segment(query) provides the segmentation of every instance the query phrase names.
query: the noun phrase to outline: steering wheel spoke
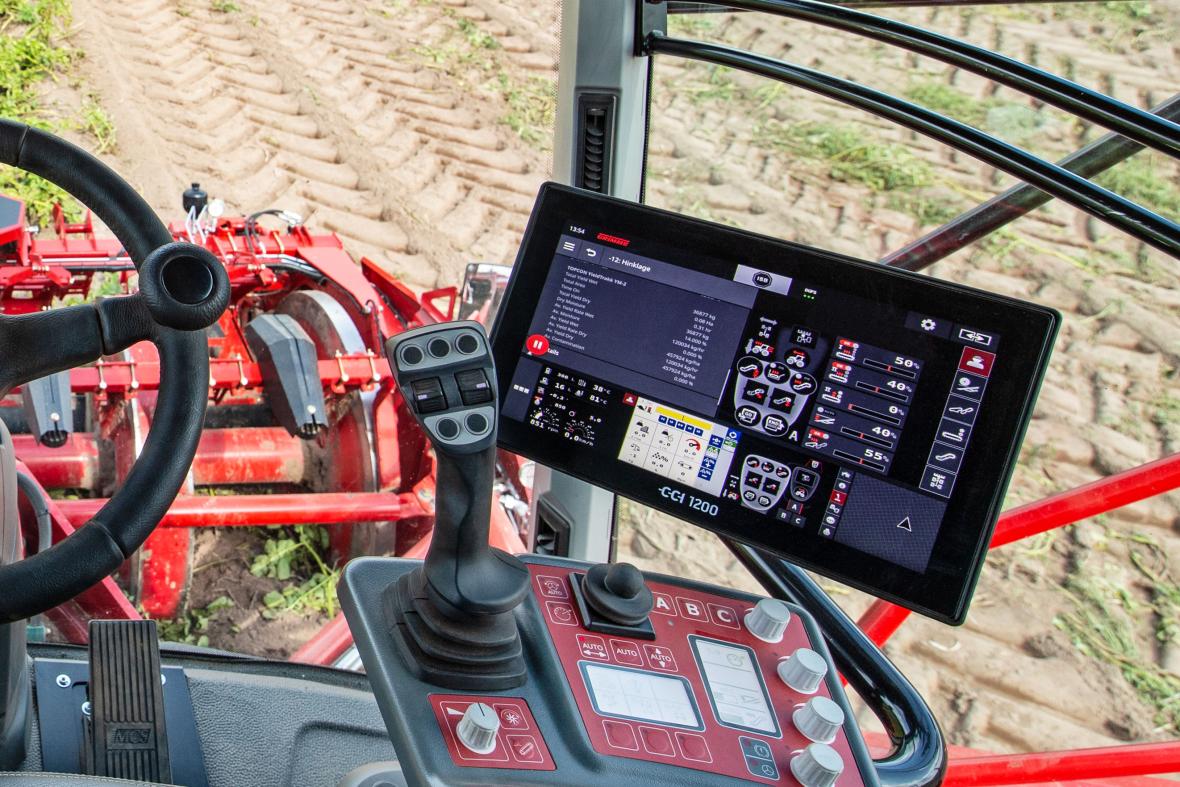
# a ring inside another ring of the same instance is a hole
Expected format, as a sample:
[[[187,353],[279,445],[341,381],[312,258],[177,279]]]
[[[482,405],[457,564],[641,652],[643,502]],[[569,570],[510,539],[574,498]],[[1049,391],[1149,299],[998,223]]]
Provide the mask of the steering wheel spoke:
[[[94,361],[102,356],[119,352],[133,344],[153,337],[155,324],[141,295],[104,299],[96,303],[15,316],[0,315],[0,346],[5,348],[4,359],[0,367],[0,395],[32,380]]]

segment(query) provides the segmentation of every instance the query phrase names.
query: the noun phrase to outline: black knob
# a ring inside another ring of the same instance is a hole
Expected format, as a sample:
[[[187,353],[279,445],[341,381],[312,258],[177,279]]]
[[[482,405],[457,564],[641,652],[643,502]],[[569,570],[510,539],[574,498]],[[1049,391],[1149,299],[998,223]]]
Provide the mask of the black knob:
[[[152,317],[158,324],[181,330],[203,330],[216,322],[228,306],[230,295],[230,285],[225,268],[212,253],[200,246],[183,242],[173,242],[160,247],[148,255],[139,270],[139,284],[141,293]]]
[[[185,190],[182,195],[182,205],[186,216],[191,213],[198,217],[204,210],[208,203],[208,195],[205,191],[201,189],[199,183],[194,182],[189,189]]]
[[[587,604],[599,615],[614,623],[627,626],[639,626],[645,621],[653,608],[654,600],[651,592],[644,582],[643,574],[633,565],[626,563],[596,565],[587,571],[582,586]]]
[[[604,578],[604,584],[607,590],[619,597],[627,599],[632,599],[638,596],[646,589],[642,573],[633,565],[626,563],[618,563],[610,566]]]

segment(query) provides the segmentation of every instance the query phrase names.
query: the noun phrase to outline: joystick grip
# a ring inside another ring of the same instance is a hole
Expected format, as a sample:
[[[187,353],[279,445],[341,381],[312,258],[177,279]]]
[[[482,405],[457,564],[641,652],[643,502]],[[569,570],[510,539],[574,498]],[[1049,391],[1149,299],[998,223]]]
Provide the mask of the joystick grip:
[[[516,558],[488,545],[496,453],[497,402],[495,369],[483,327],[472,321],[428,326],[397,335],[385,347],[398,387],[433,447],[436,455],[436,512],[431,544],[422,566],[391,587],[394,631],[409,666],[424,680],[452,688],[492,690],[521,685],[525,676],[519,636],[512,613],[528,592],[528,569]]]

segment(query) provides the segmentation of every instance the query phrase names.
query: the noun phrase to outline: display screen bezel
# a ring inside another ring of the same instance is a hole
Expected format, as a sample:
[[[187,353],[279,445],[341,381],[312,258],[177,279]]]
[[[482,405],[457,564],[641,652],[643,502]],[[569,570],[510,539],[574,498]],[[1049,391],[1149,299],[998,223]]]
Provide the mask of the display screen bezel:
[[[792,562],[947,623],[962,624],[990,541],[1060,322],[1060,315],[1053,309],[644,206],[547,182],[541,187],[491,336],[503,402],[560,239],[572,220],[644,244],[650,249],[674,250],[676,257],[669,260],[728,280],[741,260],[757,260],[761,268],[899,308],[951,315],[959,322],[1001,335],[1003,359],[988,382],[986,401],[998,405],[981,409],[974,433],[1008,435],[1004,440],[973,439],[924,574],[832,541],[805,538],[755,514],[723,523],[660,496],[665,480],[617,460],[606,463],[602,451],[573,444],[508,418],[500,418],[499,446],[732,539],[768,550]]]

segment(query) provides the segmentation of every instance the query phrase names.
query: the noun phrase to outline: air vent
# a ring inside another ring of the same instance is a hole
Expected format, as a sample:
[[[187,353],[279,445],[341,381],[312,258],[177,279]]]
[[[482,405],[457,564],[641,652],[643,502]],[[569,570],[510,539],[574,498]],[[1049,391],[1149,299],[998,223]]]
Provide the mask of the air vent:
[[[597,193],[609,193],[610,175],[614,135],[615,97],[609,94],[595,93],[585,93],[578,98],[579,113],[577,133],[577,158],[574,185]]]
[[[535,538],[533,550],[535,554],[560,557],[568,557],[569,553],[570,532],[572,523],[569,517],[544,494],[537,501],[535,528]]]

